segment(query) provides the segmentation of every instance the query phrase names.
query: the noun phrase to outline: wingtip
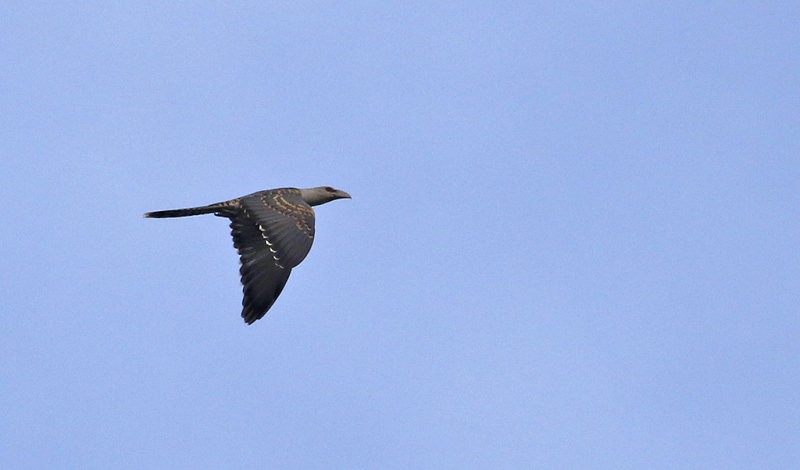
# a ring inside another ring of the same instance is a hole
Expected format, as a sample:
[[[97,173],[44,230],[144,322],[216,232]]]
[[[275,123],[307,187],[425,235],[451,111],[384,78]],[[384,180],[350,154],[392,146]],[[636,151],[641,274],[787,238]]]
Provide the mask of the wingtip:
[[[246,325],[251,325],[255,322],[261,318],[261,317],[251,310],[245,307],[242,311],[241,316]]]

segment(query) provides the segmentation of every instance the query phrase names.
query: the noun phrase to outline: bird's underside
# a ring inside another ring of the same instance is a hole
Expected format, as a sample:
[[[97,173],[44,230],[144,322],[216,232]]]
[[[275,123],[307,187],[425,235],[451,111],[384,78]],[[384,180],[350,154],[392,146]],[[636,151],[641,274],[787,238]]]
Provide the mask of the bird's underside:
[[[234,246],[239,254],[241,280],[243,287],[242,316],[247,324],[251,324],[265,315],[282,291],[293,268],[303,261],[313,244],[315,217],[312,207],[336,199],[350,197],[347,193],[328,187],[306,189],[284,188],[262,191],[231,200],[200,207],[150,212],[146,213],[145,217],[160,218],[179,217],[212,213],[229,219]]]

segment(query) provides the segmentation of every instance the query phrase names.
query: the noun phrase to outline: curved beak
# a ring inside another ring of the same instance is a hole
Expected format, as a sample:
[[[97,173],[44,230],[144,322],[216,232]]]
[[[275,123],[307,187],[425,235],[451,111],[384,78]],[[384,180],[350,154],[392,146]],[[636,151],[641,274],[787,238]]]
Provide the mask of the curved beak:
[[[350,194],[344,191],[340,190],[336,190],[336,194],[338,198],[351,198]]]

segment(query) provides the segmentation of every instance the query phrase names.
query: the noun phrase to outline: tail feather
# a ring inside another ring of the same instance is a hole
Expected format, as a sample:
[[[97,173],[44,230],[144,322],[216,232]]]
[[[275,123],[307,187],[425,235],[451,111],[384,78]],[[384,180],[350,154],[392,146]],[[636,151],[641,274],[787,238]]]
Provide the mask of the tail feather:
[[[226,206],[223,202],[206,206],[178,209],[146,212],[143,217],[152,218],[166,218],[190,216],[213,213],[223,210]]]

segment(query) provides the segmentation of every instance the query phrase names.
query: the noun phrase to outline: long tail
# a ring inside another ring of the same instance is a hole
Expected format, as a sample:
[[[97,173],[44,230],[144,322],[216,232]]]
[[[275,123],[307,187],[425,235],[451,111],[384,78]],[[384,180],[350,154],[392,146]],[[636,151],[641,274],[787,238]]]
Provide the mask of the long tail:
[[[190,216],[221,212],[230,205],[227,201],[222,203],[217,203],[205,206],[179,209],[146,212],[143,217],[152,218],[166,218]]]

